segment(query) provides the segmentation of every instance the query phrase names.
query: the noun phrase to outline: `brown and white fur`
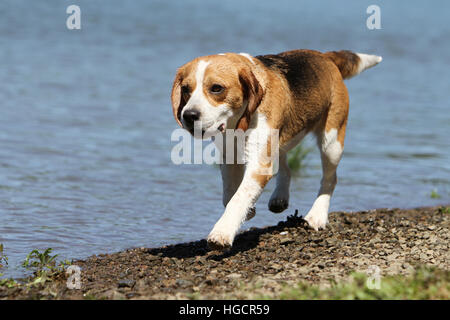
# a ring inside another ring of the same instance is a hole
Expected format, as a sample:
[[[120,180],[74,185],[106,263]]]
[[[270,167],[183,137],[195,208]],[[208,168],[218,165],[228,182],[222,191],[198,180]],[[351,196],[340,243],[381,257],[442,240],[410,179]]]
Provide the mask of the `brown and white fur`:
[[[243,53],[239,54],[231,53],[213,55],[196,58],[179,68],[174,82],[171,96],[174,116],[179,125],[193,133],[194,123],[200,123],[204,138],[208,137],[218,130],[233,129],[252,130],[260,136],[267,137],[267,146],[271,145],[267,132],[271,129],[279,129],[279,169],[277,174],[276,187],[269,202],[269,209],[277,214],[288,208],[289,196],[290,172],[286,158],[286,153],[301,141],[304,136],[312,131],[316,136],[321,155],[323,174],[318,195],[305,219],[314,230],[326,227],[330,200],[337,181],[336,170],[342,155],[349,107],[348,92],[343,80],[352,77],[382,61],[380,56],[355,53],[348,51],[337,51],[323,53],[311,50],[293,50],[274,55],[253,56]],[[208,237],[208,244],[214,248],[225,248],[231,246],[235,236],[243,222],[254,215],[254,205],[268,181],[272,178],[273,174],[260,174],[261,166],[268,166],[261,161],[259,154],[250,154],[245,165],[241,164],[222,164],[221,169],[223,181],[223,202],[226,208],[224,213],[215,225]],[[250,133],[249,142],[253,139]]]

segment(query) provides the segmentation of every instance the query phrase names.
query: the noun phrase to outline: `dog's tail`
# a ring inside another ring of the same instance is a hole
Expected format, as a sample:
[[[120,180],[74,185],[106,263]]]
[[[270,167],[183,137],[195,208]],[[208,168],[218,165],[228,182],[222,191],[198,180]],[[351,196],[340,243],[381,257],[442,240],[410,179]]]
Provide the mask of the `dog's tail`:
[[[363,71],[376,65],[383,60],[381,56],[358,53],[356,53],[346,50],[340,51],[332,51],[324,53],[324,55],[333,61],[340,71],[343,79],[348,79],[352,77],[357,75]]]

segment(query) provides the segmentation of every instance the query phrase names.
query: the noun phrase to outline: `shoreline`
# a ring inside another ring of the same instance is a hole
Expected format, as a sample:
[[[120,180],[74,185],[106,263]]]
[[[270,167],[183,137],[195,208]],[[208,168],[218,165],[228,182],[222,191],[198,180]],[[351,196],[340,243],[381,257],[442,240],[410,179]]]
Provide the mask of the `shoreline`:
[[[383,278],[391,275],[412,276],[418,268],[427,267],[442,271],[446,280],[450,275],[449,249],[450,237],[450,206],[438,206],[412,209],[380,209],[356,212],[331,212],[329,218],[329,224],[326,229],[317,232],[309,228],[304,220],[294,214],[274,226],[262,228],[252,228],[238,235],[231,250],[226,252],[208,250],[205,239],[192,242],[168,245],[158,248],[135,248],[115,253],[94,255],[84,259],[71,262],[81,268],[81,290],[68,289],[66,283],[67,274],[60,272],[43,284],[33,285],[0,285],[0,299],[251,299],[265,297],[278,298],[287,288],[296,286],[299,282],[324,289],[337,282],[342,283],[348,282],[354,272],[365,274],[375,268]]]

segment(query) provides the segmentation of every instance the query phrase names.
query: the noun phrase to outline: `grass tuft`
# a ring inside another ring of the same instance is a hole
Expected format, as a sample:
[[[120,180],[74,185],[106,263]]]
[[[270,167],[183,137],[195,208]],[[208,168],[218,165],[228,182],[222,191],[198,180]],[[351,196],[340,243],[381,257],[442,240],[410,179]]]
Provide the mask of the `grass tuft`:
[[[441,213],[450,214],[450,207],[447,207],[443,206],[439,208],[439,212]]]
[[[348,282],[332,283],[329,288],[322,288],[304,283],[299,283],[294,287],[290,287],[286,286],[279,296],[275,297],[263,297],[274,299],[326,299],[349,300],[398,299],[450,299],[450,271],[424,267],[415,271],[413,275],[409,276],[385,276],[380,279],[380,289],[370,289],[367,285],[368,278],[365,274],[357,273],[353,273]]]
[[[1,242],[0,244],[0,267],[1,269],[4,265],[8,265],[8,257],[5,255],[4,250],[4,246]]]
[[[305,147],[303,143],[301,143],[294,148],[288,152],[287,158],[289,168],[290,168],[293,173],[300,173],[300,172],[305,166],[305,160],[307,156],[312,150],[312,148],[309,148]]]
[[[51,277],[57,273],[65,270],[65,267],[71,263],[66,260],[61,262],[58,265],[55,258],[59,255],[51,255],[53,248],[47,248],[44,252],[40,252],[36,249],[31,251],[27,256],[22,265],[24,267],[28,269],[34,269],[35,276],[30,282],[30,284],[35,284],[44,283],[48,281],[51,281]]]
[[[430,197],[433,199],[437,199],[441,198],[441,196],[437,191],[436,189],[435,189],[431,191]]]

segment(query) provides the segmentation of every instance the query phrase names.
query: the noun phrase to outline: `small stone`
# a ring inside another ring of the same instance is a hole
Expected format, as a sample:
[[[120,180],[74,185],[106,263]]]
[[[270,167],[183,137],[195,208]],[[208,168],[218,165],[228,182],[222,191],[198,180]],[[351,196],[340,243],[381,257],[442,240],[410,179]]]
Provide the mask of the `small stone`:
[[[122,293],[116,290],[113,289],[109,289],[100,296],[108,299],[117,300],[125,300],[126,298],[126,296]]]
[[[127,279],[123,279],[118,282],[118,287],[120,288],[129,287],[127,288],[132,288],[134,286],[135,282],[135,280]]]
[[[439,239],[435,236],[431,236],[429,240],[428,240],[431,244],[435,244],[438,240]]]
[[[274,264],[273,262],[270,266],[271,268],[277,271],[278,271],[280,270],[284,268],[280,265],[275,263]]]
[[[150,261],[154,261],[159,259],[159,257],[154,255],[150,255],[146,258]]]
[[[398,258],[398,254],[394,253],[389,255],[388,254],[387,259],[390,261],[394,261]]]
[[[228,275],[225,277],[232,279],[238,279],[242,277],[242,275],[238,273],[232,273]]]
[[[147,284],[145,280],[144,279],[140,279],[140,281],[139,279],[135,285],[139,291],[140,290],[145,289],[147,286]]]
[[[436,229],[436,226],[432,225],[431,225],[427,227],[428,229],[428,230],[432,231]]]
[[[181,287],[188,287],[193,285],[192,281],[187,280],[183,279],[178,279],[177,281],[176,279],[176,284]]]
[[[125,300],[126,298],[126,297],[123,293],[116,291],[115,290],[112,296],[112,300]]]
[[[282,245],[286,245],[294,242],[294,240],[290,238],[284,238],[280,240],[280,244]]]

